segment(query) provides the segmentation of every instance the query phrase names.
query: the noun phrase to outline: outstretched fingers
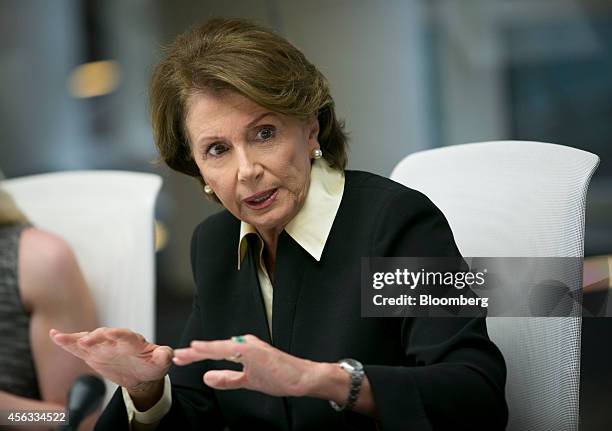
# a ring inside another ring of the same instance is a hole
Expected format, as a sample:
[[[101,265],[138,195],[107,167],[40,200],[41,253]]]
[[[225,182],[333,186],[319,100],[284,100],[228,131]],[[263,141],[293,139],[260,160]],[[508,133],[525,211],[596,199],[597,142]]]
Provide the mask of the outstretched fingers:
[[[77,343],[82,339],[90,333],[86,331],[75,333],[63,333],[55,329],[51,329],[49,333],[51,340],[57,345],[74,355],[82,359],[88,356],[87,351],[81,346]]]
[[[113,341],[108,335],[110,328],[101,327],[96,329],[92,331],[87,335],[83,337],[78,341],[81,345],[85,347],[89,347],[103,343]]]
[[[140,334],[134,332],[128,329],[122,328],[109,328],[106,334],[108,337],[116,341],[126,342],[132,344],[145,343],[146,339]]]
[[[237,343],[231,339],[229,340],[205,341],[192,341],[190,347],[174,350],[174,363],[178,365],[186,365],[196,361],[211,359],[216,360],[226,359],[234,357],[241,357],[250,348],[245,343]]]
[[[51,338],[56,344],[61,345],[70,343],[75,342],[79,339],[85,336],[90,332],[86,331],[74,333],[64,333],[58,330],[54,329],[50,329],[49,334]]]

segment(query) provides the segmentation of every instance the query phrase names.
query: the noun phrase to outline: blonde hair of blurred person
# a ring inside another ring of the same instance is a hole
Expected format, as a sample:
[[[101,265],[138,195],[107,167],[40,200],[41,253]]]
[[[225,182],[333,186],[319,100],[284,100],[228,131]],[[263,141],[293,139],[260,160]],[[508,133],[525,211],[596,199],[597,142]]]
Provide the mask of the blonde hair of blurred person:
[[[62,328],[66,331],[86,331],[97,327],[95,306],[74,254],[68,244],[58,236],[32,226],[25,215],[20,211],[12,197],[2,188],[0,182],[0,238],[5,248],[0,253],[8,254],[14,251],[6,249],[13,239],[6,239],[11,235],[15,236],[16,259],[14,271],[10,269],[10,263],[2,269],[0,283],[6,283],[0,293],[10,292],[0,297],[9,302],[0,305],[4,311],[0,316],[0,330],[4,331],[2,352],[10,354],[12,349],[19,356],[24,350],[24,346],[12,346],[10,336],[11,325],[17,326],[17,322],[5,322],[9,307],[16,308],[15,312],[23,311],[29,321],[29,356],[20,358],[23,362],[15,367],[27,373],[28,368],[35,374],[31,379],[37,386],[38,397],[27,397],[16,393],[16,388],[6,384],[16,377],[5,375],[12,371],[0,366],[0,410],[8,411],[25,410],[55,410],[65,408],[68,389],[78,376],[92,373],[91,369],[83,362],[54,344],[48,337],[49,328]],[[22,311],[15,307],[16,302],[10,303],[11,279],[16,281]],[[94,415],[81,425],[80,430],[91,429],[98,415]],[[11,358],[0,358],[0,365]],[[31,357],[31,367],[26,363]],[[10,273],[15,272],[13,279]]]

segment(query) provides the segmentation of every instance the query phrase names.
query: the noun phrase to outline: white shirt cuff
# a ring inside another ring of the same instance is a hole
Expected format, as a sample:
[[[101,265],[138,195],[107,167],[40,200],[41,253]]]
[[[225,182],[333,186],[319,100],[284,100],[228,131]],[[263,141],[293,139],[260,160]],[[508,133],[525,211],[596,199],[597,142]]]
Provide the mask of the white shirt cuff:
[[[167,374],[164,378],[164,387],[162,396],[158,402],[149,409],[145,411],[141,411],[137,410],[126,388],[122,387],[122,393],[132,431],[150,430],[154,429],[171,408],[172,402],[170,377]]]

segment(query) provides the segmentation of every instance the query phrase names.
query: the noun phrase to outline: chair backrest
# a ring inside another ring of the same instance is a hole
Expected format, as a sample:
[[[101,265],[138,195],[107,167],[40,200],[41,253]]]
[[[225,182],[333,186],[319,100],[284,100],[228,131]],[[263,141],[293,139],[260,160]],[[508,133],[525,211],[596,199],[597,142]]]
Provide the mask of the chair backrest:
[[[495,257],[582,257],[584,253],[584,229],[586,193],[590,179],[600,160],[596,155],[581,150],[553,144],[517,141],[499,141],[451,146],[412,154],[403,159],[391,173],[392,179],[427,195],[447,217],[462,255],[466,257],[486,256]],[[538,317],[528,318],[498,317],[487,319],[489,333],[504,355],[508,369],[506,393],[510,412],[508,430],[578,430],[581,319],[576,317]]]
[[[121,171],[71,171],[22,177],[3,181],[3,186],[14,198],[17,204],[35,226],[57,234],[66,240],[73,249],[95,301],[101,326],[124,327],[140,333],[149,340],[154,340],[155,285],[154,234],[154,204],[161,185],[161,177],[151,174]],[[108,382],[107,401],[112,394],[113,385]]]

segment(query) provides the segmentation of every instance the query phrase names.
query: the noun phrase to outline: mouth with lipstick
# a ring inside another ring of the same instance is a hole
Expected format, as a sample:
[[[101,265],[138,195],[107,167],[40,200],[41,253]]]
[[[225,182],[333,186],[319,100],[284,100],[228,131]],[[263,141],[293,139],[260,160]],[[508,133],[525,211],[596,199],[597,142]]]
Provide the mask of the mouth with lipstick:
[[[273,188],[249,196],[242,200],[249,208],[259,210],[267,207],[272,204],[275,200],[277,196],[278,192],[278,188]]]

